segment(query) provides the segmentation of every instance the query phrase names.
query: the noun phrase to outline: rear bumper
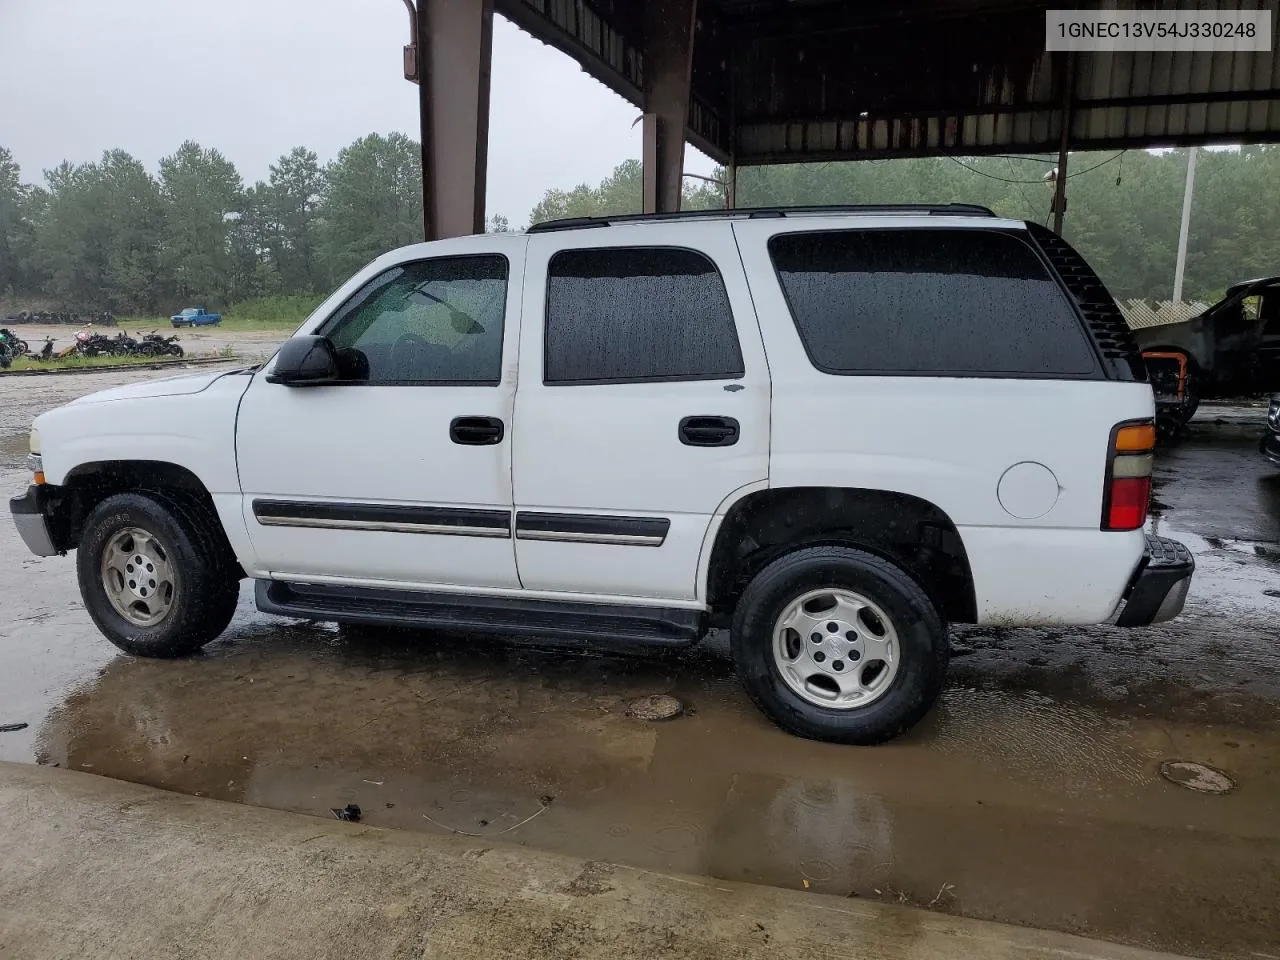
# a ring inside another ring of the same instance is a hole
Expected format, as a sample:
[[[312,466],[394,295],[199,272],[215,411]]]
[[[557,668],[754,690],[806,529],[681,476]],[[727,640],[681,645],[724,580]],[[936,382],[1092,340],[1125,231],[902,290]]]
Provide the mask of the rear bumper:
[[[1182,611],[1195,567],[1194,560],[1189,550],[1178,541],[1148,535],[1146,539],[1146,548],[1126,597],[1126,602],[1116,622],[1118,626],[1143,626],[1173,619]]]
[[[1260,445],[1260,449],[1264,456],[1273,463],[1280,466],[1280,434],[1273,432],[1268,432],[1262,439]]]
[[[52,556],[60,553],[54,542],[47,513],[49,506],[48,489],[43,486],[31,485],[24,496],[10,498],[10,510],[19,535],[29,550],[37,556]]]

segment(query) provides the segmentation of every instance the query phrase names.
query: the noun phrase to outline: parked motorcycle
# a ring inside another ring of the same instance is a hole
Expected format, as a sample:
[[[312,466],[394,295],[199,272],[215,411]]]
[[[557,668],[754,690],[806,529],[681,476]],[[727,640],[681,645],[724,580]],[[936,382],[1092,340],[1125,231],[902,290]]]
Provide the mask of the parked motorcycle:
[[[78,353],[85,357],[94,357],[114,354],[115,344],[113,339],[103,334],[86,329],[77,333],[75,338]]]
[[[44,345],[38,353],[30,354],[33,359],[44,361],[62,360],[72,356],[91,357],[107,356],[112,357],[183,357],[184,353],[177,336],[163,336],[154,331],[141,337],[123,330],[112,337],[87,327],[76,333],[70,345],[62,349],[56,349],[55,338],[46,336]],[[0,355],[5,358],[5,366],[9,365],[16,354],[4,338],[0,338]]]
[[[12,360],[12,352],[7,343],[0,341],[0,369],[7,369],[11,366]]]
[[[19,338],[14,332],[7,328],[0,328],[0,340],[6,344],[10,352],[13,357],[19,357],[25,355],[29,350],[28,344]]]
[[[137,355],[139,351],[139,342],[125,332],[120,332],[111,340],[111,353],[115,356],[128,356]]]
[[[184,356],[184,349],[178,344],[179,338],[175,336],[163,337],[154,331],[145,336],[138,346],[138,355],[149,356],[171,356],[180,357]]]

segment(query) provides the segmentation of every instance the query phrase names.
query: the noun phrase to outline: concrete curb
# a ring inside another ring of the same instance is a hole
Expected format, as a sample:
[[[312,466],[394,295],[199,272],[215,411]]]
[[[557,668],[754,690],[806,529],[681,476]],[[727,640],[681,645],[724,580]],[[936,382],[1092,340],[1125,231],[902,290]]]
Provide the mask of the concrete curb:
[[[33,960],[92,957],[380,960],[394,958],[609,958],[857,958],[861,960],[1151,960],[1169,956],[1070,936],[873,903],[700,878],[680,877],[469,839],[378,829],[182,795],[75,772],[5,762],[0,770],[0,957]]]

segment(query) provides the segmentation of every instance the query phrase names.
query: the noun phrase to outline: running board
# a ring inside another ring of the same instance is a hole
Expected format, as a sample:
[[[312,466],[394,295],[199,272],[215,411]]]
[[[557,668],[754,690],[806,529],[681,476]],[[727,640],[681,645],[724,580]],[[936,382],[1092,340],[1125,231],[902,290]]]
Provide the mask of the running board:
[[[264,613],[312,620],[463,631],[484,631],[560,644],[632,651],[639,647],[683,648],[696,642],[706,633],[706,612],[686,609],[472,595],[436,593],[256,580],[256,605]]]

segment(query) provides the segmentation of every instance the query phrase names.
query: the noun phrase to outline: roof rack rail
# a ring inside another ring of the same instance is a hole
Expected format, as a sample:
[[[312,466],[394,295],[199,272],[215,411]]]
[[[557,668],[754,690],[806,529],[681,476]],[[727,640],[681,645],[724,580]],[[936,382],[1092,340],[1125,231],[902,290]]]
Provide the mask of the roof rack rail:
[[[747,219],[832,214],[876,214],[977,216],[994,217],[995,213],[988,207],[964,203],[941,204],[807,205],[725,209],[721,208],[650,214],[627,214],[597,217],[577,217],[545,221],[528,226],[527,233],[540,233],[583,228],[602,227],[625,223],[727,218]]]

